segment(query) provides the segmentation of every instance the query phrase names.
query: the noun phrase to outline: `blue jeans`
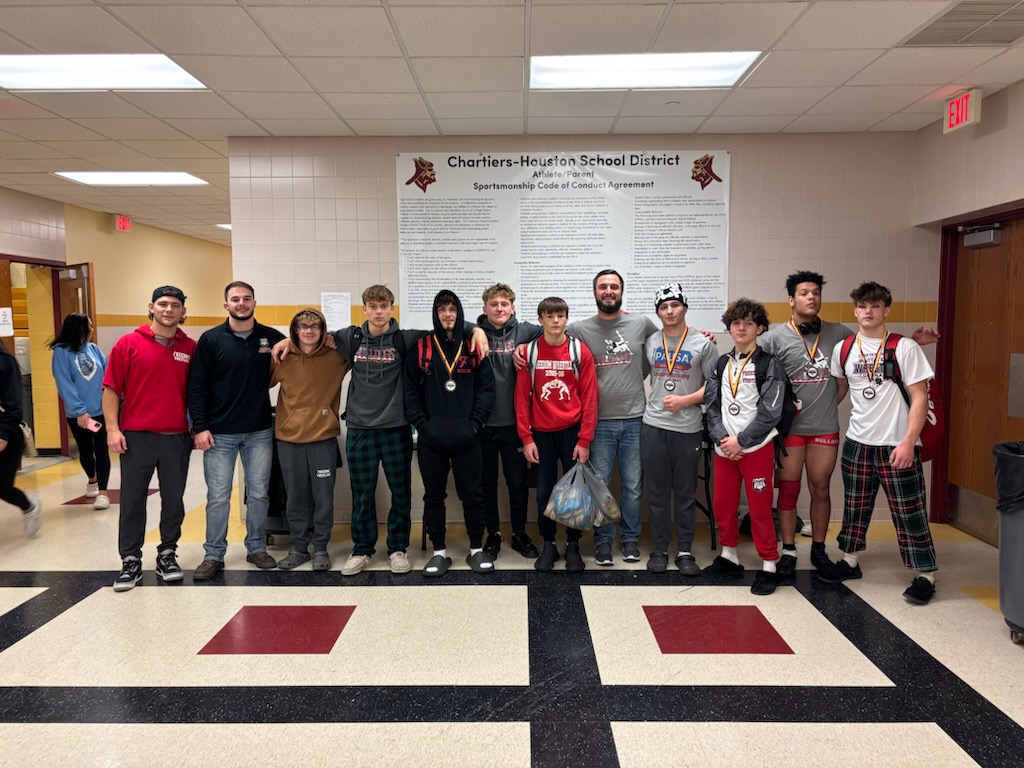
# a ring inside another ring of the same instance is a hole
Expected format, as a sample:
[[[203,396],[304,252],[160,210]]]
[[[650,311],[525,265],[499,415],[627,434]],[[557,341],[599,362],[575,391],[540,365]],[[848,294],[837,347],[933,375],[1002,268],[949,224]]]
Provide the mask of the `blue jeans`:
[[[640,502],[642,491],[642,470],[640,453],[641,417],[629,419],[614,419],[598,420],[590,450],[590,464],[606,485],[610,485],[613,466],[617,457],[621,484],[621,497],[620,501],[621,517],[620,525],[622,542],[637,542],[640,535]],[[614,522],[595,528],[595,544],[610,543],[614,540]]]
[[[240,453],[245,476],[246,530],[245,546],[249,555],[266,551],[266,525],[269,503],[268,489],[272,462],[273,428],[253,432],[233,434],[213,434],[214,446],[203,453],[205,479],[208,488],[206,512],[207,527],[204,559],[223,562],[226,550],[231,494],[236,458]]]

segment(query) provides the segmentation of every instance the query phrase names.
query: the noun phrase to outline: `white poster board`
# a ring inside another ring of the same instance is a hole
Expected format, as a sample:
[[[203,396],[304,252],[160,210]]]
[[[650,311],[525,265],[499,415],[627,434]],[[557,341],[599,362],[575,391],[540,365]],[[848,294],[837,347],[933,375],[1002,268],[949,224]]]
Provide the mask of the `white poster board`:
[[[347,292],[321,292],[321,310],[325,317],[328,332],[348,328],[351,324],[351,294]]]
[[[591,279],[602,269],[615,268],[625,279],[624,309],[656,317],[653,300],[655,289],[667,282],[681,282],[689,304],[688,322],[695,327],[719,329],[727,295],[730,167],[729,151],[688,151],[524,153],[479,154],[442,153],[398,154],[396,164],[398,203],[400,295],[402,326],[430,328],[433,296],[441,289],[451,289],[462,299],[468,319],[475,320],[480,311],[482,289],[496,282],[508,282],[516,292],[519,319],[534,321],[539,300],[558,295],[570,304],[570,320],[587,318],[596,311]]]

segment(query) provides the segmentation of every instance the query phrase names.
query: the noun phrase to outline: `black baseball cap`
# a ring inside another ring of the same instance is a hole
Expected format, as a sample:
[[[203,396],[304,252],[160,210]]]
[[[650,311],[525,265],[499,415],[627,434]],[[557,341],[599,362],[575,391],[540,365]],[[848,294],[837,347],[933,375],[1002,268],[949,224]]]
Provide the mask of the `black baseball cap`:
[[[166,285],[153,290],[151,302],[156,302],[159,298],[167,296],[172,297],[180,301],[184,306],[186,299],[186,297],[182,290],[174,286]]]

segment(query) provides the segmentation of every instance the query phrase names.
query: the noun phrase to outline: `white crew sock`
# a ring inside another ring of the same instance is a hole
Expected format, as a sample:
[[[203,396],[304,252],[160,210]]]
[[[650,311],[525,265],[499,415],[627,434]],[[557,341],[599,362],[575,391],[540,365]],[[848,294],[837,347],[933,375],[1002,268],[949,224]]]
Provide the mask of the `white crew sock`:
[[[855,568],[858,563],[858,555],[854,553],[844,553],[843,560],[849,564],[851,568]]]
[[[764,560],[763,563],[762,570],[769,573],[776,573],[776,562],[772,561]]]
[[[721,557],[735,564],[739,564],[738,554],[736,547],[723,546],[722,548]]]
[[[918,571],[915,576],[921,577],[926,579],[934,585],[935,581],[936,571],[922,572]]]

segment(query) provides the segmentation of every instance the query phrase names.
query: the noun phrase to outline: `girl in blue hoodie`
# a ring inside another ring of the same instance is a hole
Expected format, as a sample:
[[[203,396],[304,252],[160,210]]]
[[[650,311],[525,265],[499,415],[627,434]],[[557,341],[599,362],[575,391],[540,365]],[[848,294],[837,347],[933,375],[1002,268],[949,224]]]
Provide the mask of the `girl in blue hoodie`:
[[[88,477],[86,496],[93,499],[93,507],[98,510],[110,508],[110,501],[107,492],[111,466],[107,445],[107,437],[101,403],[103,379],[107,364],[106,358],[96,344],[89,341],[93,330],[92,322],[86,314],[70,313],[64,320],[60,333],[50,345],[52,352],[52,370],[60,396],[63,401],[68,424],[79,451],[79,460]]]

